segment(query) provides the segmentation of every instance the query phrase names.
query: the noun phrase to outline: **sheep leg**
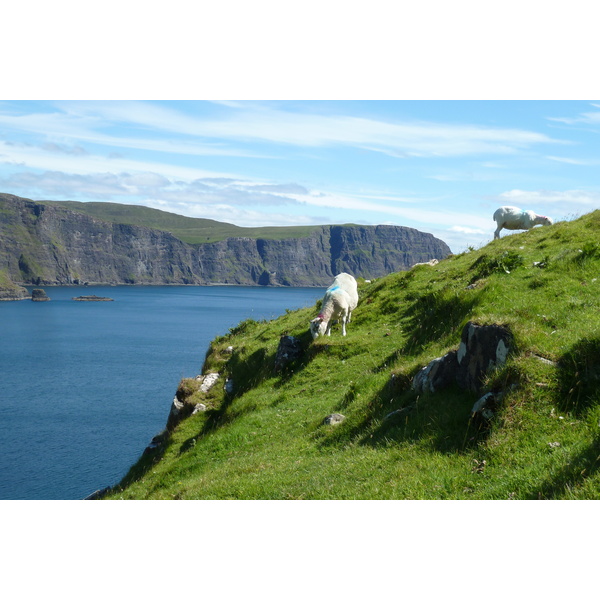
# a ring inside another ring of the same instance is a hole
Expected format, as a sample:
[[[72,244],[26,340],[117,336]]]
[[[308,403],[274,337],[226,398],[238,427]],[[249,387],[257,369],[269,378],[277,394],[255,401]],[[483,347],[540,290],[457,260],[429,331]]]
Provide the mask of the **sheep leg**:
[[[500,235],[500,232],[503,227],[502,225],[498,225],[498,226],[494,234],[494,239],[499,239]]]
[[[346,323],[348,319],[347,316],[350,313],[346,309],[341,315],[342,331],[342,335],[346,337]]]

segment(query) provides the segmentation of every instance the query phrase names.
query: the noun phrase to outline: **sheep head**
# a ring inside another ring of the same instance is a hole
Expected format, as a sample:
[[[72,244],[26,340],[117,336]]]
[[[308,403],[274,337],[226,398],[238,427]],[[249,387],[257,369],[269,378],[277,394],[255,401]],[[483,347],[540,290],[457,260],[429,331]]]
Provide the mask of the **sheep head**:
[[[323,317],[319,315],[319,316],[314,319],[310,321],[310,332],[314,341],[319,335],[324,335],[326,330],[327,324]]]

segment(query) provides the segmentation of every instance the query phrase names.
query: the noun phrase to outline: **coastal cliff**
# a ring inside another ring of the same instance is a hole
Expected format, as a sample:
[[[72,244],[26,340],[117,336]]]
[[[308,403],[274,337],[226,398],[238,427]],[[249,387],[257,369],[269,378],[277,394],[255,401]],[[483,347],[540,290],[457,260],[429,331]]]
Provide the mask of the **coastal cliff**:
[[[4,271],[0,270],[0,301],[13,301],[32,298],[27,289],[21,286],[14,284]]]
[[[201,244],[186,243],[168,231],[138,225],[110,222],[53,204],[44,204],[7,194],[0,194],[0,269],[4,269],[12,281],[32,285],[107,284],[216,284],[249,285],[326,286],[339,271],[348,271],[358,277],[373,278],[410,268],[414,263],[443,258],[451,253],[449,247],[434,236],[411,228],[392,226],[327,225],[312,228],[308,235],[283,239],[267,239],[259,237],[229,237],[219,241]]]

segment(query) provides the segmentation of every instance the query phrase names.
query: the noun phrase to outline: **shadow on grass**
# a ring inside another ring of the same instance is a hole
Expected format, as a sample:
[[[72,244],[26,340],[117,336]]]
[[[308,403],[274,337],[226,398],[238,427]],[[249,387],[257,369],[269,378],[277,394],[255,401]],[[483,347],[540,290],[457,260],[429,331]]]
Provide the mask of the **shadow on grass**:
[[[334,433],[323,438],[320,443],[321,446],[343,445],[351,441],[376,448],[389,446],[391,444],[428,439],[433,451],[442,452],[464,452],[475,446],[489,435],[488,428],[470,420],[471,410],[476,399],[475,395],[453,386],[436,393],[419,396],[410,389],[411,378],[403,375],[389,380],[373,397],[369,403],[363,419],[352,426],[342,426]],[[355,391],[351,386],[335,410],[343,410],[352,404],[355,398]]]
[[[592,405],[600,402],[600,338],[593,338],[580,340],[564,353],[558,362],[559,406],[561,410],[572,412],[579,416]]]
[[[538,489],[532,493],[529,499],[559,499],[564,496],[567,488],[577,486],[590,477],[597,473],[600,468],[600,437],[597,437],[590,445],[575,456],[555,475],[543,482]]]
[[[414,396],[412,402],[403,402],[403,406],[384,416],[382,412],[378,415],[377,426],[363,436],[361,444],[377,447],[394,442],[414,441],[425,438],[429,439],[432,450],[444,453],[448,452],[461,453],[471,448],[487,437],[489,432],[488,428],[470,420],[471,410],[475,401],[474,395],[455,386],[450,387],[432,394]]]
[[[455,337],[460,337],[459,329],[466,317],[470,315],[479,301],[480,292],[472,290],[467,294],[460,294],[447,289],[424,294],[416,299],[406,314],[409,320],[406,330],[414,332],[412,336],[407,340],[401,352],[407,354],[417,354],[433,341],[437,341],[451,335]]]

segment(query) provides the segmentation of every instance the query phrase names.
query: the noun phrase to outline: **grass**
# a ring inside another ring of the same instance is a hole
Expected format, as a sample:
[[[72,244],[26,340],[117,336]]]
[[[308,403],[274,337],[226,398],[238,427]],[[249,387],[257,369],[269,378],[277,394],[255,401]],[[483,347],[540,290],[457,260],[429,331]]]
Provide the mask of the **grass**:
[[[600,210],[578,219],[497,239],[483,248],[448,258],[435,266],[421,266],[359,286],[360,302],[344,339],[335,326],[331,337],[312,341],[306,327],[319,308],[292,311],[271,322],[245,321],[211,343],[202,372],[217,371],[234,380],[234,392],[227,396],[220,385],[211,391],[207,411],[188,418],[177,427],[162,448],[142,456],[108,498],[159,499],[600,499],[600,247],[596,241]],[[479,426],[469,420],[477,396],[455,387],[418,397],[410,386],[413,375],[424,365],[458,346],[462,329],[469,320],[482,324],[499,323],[511,328],[517,348],[503,368],[490,374],[486,387],[505,390],[500,410],[488,426]],[[282,373],[274,370],[275,353],[281,335],[297,336],[305,353]],[[339,426],[324,425],[324,417],[337,411],[347,417]],[[391,419],[386,415],[407,408]]]

